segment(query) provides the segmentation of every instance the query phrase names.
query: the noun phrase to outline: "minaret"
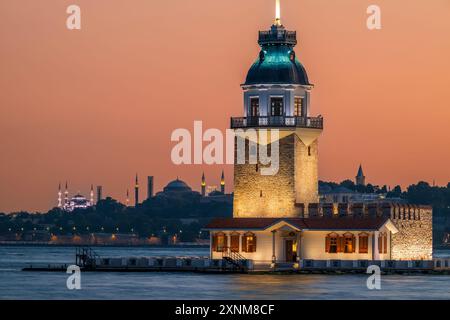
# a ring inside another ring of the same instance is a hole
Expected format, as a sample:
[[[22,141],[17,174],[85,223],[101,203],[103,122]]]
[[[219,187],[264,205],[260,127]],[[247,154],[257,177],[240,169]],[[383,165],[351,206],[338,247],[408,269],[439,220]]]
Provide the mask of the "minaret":
[[[138,206],[139,202],[139,189],[138,176],[136,173],[135,184],[135,206]]]
[[[154,181],[154,177],[152,176],[148,176],[147,187],[147,199],[151,199],[153,196]]]
[[[94,204],[94,189],[92,184],[91,183],[90,196],[90,205],[93,206]]]
[[[102,200],[102,186],[97,186],[97,203]]]
[[[69,197],[68,186],[67,180],[65,185],[64,200],[64,205],[68,205],[69,201]]]
[[[130,200],[129,197],[129,189],[127,189],[126,194],[126,205],[128,208]]]
[[[221,191],[224,195],[225,193],[225,181],[224,172],[222,169],[222,172],[220,184]]]
[[[247,155],[239,161],[238,152],[235,151],[233,217],[309,217],[309,206],[314,207],[319,203],[318,188],[318,139],[323,130],[323,117],[311,117],[311,93],[314,86],[309,81],[306,70],[299,60],[295,47],[297,43],[297,35],[295,31],[288,31],[281,23],[280,1],[276,0],[275,20],[269,30],[259,32],[258,43],[260,47],[259,55],[249,70],[245,81],[242,86],[244,99],[243,117],[231,118],[231,127],[237,136],[235,149],[254,150],[249,153],[255,155],[265,147],[272,153],[277,150],[273,168],[269,173],[263,162],[250,160]],[[245,143],[245,148],[239,148],[243,139]]]
[[[58,208],[62,208],[62,198],[61,183],[59,183],[58,194]]]
[[[360,165],[357,173],[356,180],[356,185],[359,186],[365,186],[365,177],[363,172],[362,165]]]
[[[204,171],[202,175],[201,186],[201,194],[204,198],[206,195],[206,183]]]

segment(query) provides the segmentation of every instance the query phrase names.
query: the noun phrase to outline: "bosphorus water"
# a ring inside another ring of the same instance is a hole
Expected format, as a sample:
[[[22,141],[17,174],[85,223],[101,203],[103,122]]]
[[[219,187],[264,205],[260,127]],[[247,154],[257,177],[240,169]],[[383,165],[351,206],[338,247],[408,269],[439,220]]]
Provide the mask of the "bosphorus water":
[[[66,283],[68,274],[61,272],[25,272],[20,270],[24,267],[32,265],[74,264],[75,247],[50,247],[0,246],[0,299],[180,299],[242,299],[246,300],[263,299],[450,299],[450,275],[386,275],[381,278],[382,290],[368,290],[366,284],[368,275],[320,275],[316,274],[294,275],[262,275],[228,274],[173,273],[162,272],[128,273],[87,272],[81,274],[81,290],[67,290]],[[208,256],[208,248],[181,248],[99,247],[94,250],[102,256]],[[437,254],[450,256],[450,251],[442,251]]]

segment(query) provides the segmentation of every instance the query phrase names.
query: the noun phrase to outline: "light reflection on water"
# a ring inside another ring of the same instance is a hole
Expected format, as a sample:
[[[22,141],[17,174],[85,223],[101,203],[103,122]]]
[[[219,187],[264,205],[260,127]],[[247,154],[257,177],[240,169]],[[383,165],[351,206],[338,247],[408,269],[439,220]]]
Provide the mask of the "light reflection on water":
[[[67,275],[63,273],[23,272],[19,269],[31,264],[37,265],[73,263],[75,248],[35,247],[0,247],[0,299],[244,299],[248,300],[261,299],[450,299],[450,276],[424,275],[391,275],[382,277],[382,291],[369,291],[366,286],[367,275],[265,275],[170,273],[116,273],[88,272],[82,274],[82,291],[69,291],[66,287]],[[204,256],[208,254],[208,249],[126,248],[99,248],[95,250],[102,256],[182,256],[197,255]]]

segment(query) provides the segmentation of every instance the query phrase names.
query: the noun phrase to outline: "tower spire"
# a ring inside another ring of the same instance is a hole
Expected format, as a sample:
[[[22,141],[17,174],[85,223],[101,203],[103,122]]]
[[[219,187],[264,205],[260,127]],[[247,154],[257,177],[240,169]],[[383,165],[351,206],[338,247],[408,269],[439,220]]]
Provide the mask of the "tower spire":
[[[221,191],[224,195],[225,193],[225,182],[224,171],[222,170],[220,185]]]
[[[93,184],[91,184],[90,195],[90,203],[92,207],[94,204],[94,191]]]
[[[276,8],[275,17],[275,21],[274,25],[277,26],[281,26],[281,9],[280,0],[276,0]]]
[[[139,186],[138,179],[138,175],[136,172],[135,185],[135,206],[138,206],[139,202]]]
[[[59,183],[58,194],[58,208],[61,208],[62,206],[62,198],[61,183]]]
[[[126,205],[128,208],[130,200],[129,199],[129,189],[127,189],[126,194]]]
[[[356,179],[356,185],[361,186],[365,186],[365,178],[362,167],[362,164],[360,164],[357,174]]]
[[[201,186],[201,194],[203,197],[206,196],[206,183],[204,171],[202,175]]]
[[[64,203],[65,205],[68,204],[69,200],[68,183],[66,180],[65,186],[64,199]]]

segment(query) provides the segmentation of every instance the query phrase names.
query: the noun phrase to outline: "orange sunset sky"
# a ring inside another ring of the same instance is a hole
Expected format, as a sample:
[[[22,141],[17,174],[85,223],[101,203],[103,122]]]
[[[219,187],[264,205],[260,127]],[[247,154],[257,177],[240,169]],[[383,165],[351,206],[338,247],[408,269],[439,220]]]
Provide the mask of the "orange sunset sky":
[[[80,191],[87,196],[91,184],[103,186],[105,194],[124,202],[127,187],[132,191],[135,172],[141,177],[142,199],[146,192],[146,175],[155,175],[156,191],[178,176],[198,191],[203,170],[206,175],[208,185],[218,185],[221,170],[225,169],[228,191],[232,191],[233,166],[174,166],[170,160],[171,132],[177,128],[192,128],[194,120],[203,120],[205,128],[227,129],[230,116],[239,116],[243,113],[241,85],[251,64],[258,56],[257,31],[269,29],[274,17],[275,0],[128,0],[0,0],[0,211],[35,210],[45,211],[56,205],[58,183],[68,180],[71,194]],[[296,48],[297,55],[306,68],[311,82],[316,85],[312,93],[312,114],[325,116],[325,129],[320,141],[320,179],[338,181],[355,176],[358,165],[362,163],[369,183],[407,186],[420,180],[446,185],[450,180],[450,0],[282,0],[282,22],[288,29],[297,31],[299,44]],[[371,4],[380,5],[382,12],[382,30],[371,31],[366,28],[367,8]],[[81,7],[82,30],[66,29],[66,7],[74,3]]]

